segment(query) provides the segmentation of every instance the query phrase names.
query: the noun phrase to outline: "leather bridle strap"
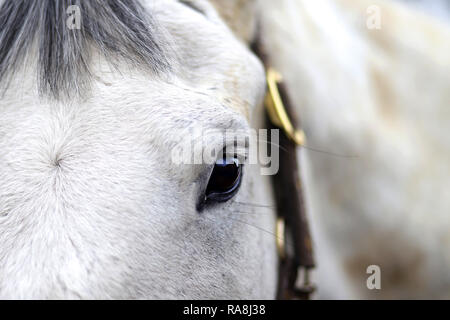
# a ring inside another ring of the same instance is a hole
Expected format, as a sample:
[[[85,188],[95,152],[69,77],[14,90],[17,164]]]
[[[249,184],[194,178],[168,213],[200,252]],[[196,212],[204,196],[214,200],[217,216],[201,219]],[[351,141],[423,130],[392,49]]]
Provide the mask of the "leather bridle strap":
[[[304,203],[302,186],[300,178],[299,165],[297,154],[297,147],[304,144],[304,134],[300,129],[285,84],[282,80],[281,75],[271,68],[269,58],[264,49],[261,41],[257,41],[252,45],[253,50],[260,58],[265,66],[268,88],[265,103],[268,129],[280,129],[279,140],[279,170],[273,177],[273,182],[277,213],[276,237],[278,254],[280,259],[278,283],[277,299],[308,299],[315,288],[309,281],[309,272],[315,265],[311,238]]]

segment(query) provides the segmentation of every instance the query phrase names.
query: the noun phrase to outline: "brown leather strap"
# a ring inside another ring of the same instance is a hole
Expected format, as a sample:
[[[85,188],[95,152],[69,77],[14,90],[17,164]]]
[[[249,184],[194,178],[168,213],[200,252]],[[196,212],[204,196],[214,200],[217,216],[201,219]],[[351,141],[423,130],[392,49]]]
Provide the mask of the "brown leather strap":
[[[286,241],[286,245],[293,244],[292,250],[286,250],[284,257],[280,257],[278,288],[277,299],[309,299],[310,295],[315,289],[309,282],[309,270],[315,266],[310,232],[304,205],[302,186],[300,176],[297,153],[297,144],[288,137],[283,130],[280,130],[279,139],[280,150],[279,169],[278,173],[273,176],[273,184],[278,216],[284,219],[287,237]],[[285,84],[281,81],[278,85],[278,90],[285,109],[289,117],[294,128],[299,128],[293,108]],[[269,57],[264,49],[261,41],[256,41],[252,47],[254,51],[261,59],[267,70],[270,65]],[[280,129],[271,122],[269,116],[267,116],[267,127],[270,129]],[[299,276],[303,277],[302,285],[298,286]]]

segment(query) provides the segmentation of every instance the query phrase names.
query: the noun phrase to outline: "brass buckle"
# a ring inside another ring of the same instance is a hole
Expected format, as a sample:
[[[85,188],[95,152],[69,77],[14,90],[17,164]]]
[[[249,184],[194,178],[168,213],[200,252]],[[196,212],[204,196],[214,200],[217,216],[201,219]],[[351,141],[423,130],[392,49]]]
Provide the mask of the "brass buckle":
[[[305,135],[303,131],[298,129],[294,128],[287,113],[280,95],[277,84],[283,80],[281,74],[274,69],[269,67],[267,70],[266,76],[268,88],[268,92],[265,99],[265,103],[268,113],[271,122],[276,126],[280,127],[291,140],[295,143],[300,146],[304,145],[305,141]]]

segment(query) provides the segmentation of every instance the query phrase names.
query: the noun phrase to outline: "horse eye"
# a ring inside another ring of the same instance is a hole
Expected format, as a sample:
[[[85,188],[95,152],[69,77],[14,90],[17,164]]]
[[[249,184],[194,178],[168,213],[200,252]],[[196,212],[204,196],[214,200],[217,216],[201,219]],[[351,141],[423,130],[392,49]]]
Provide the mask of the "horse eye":
[[[231,158],[226,159],[220,159],[216,161],[214,168],[209,180],[206,190],[206,200],[210,200],[218,202],[223,202],[228,200],[232,198],[235,194],[239,188],[241,181],[242,170],[242,166],[237,158]]]

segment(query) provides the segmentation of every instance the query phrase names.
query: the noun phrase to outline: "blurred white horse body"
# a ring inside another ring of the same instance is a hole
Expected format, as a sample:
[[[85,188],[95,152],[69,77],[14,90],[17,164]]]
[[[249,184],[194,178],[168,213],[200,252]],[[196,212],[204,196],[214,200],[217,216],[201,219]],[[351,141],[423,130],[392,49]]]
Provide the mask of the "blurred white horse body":
[[[389,1],[358,0],[286,1],[266,1],[262,14],[265,27],[262,33],[274,53],[275,66],[283,72],[296,103],[308,139],[307,146],[340,155],[336,156],[304,150],[304,175],[310,214],[314,227],[319,268],[318,283],[322,297],[343,298],[450,298],[450,216],[450,191],[447,185],[450,178],[450,48],[449,5],[440,0],[440,7],[448,11],[435,14],[443,19],[426,15],[411,7]],[[381,290],[369,290],[366,285],[366,267],[377,264],[381,269]],[[437,7],[438,1],[422,1],[422,5],[432,7],[431,2]],[[378,18],[379,26],[373,26],[374,18]]]
[[[198,214],[195,203],[208,169],[198,165],[181,170],[170,162],[171,148],[184,137],[179,126],[242,129],[261,126],[263,114],[261,104],[264,93],[264,76],[261,64],[246,46],[259,31],[275,66],[286,79],[307,136],[307,148],[302,151],[303,176],[318,261],[317,283],[320,297],[335,298],[381,297],[385,298],[448,297],[450,282],[449,192],[445,185],[450,175],[450,144],[447,138],[450,95],[450,32],[448,26],[402,5],[380,0],[254,1],[143,1],[161,28],[161,37],[173,68],[170,75],[163,79],[134,71],[119,73],[93,51],[92,67],[94,78],[92,94],[79,101],[55,103],[40,98],[33,72],[24,69],[16,72],[0,105],[0,298],[275,298],[277,259],[273,234],[275,213],[272,207],[258,208],[249,204],[273,204],[269,180],[249,165],[236,199]],[[368,290],[366,268],[370,265],[381,266],[381,290]],[[368,8],[374,5],[381,9],[381,29],[367,29]],[[224,18],[234,34],[222,23]]]

